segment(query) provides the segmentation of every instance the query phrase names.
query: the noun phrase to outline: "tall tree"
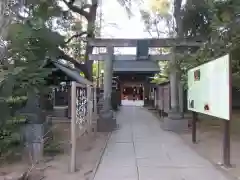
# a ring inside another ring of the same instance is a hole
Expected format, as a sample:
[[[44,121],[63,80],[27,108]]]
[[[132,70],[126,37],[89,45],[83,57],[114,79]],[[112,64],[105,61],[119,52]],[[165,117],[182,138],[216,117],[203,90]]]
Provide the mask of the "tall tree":
[[[82,70],[87,78],[92,79],[92,62],[88,60],[88,54],[92,52],[92,47],[88,46],[87,42],[84,42],[84,36],[94,38],[95,32],[96,11],[98,6],[97,0],[93,0],[89,3],[82,1],[79,5],[79,1],[71,0],[29,0],[27,1],[17,0],[7,4],[5,9],[7,17],[0,16],[2,25],[5,19],[12,20],[6,26],[8,34],[4,38],[7,40],[7,61],[12,66],[2,68],[1,71],[4,71],[4,80],[3,84],[10,83],[12,88],[12,89],[18,87],[19,90],[26,92],[30,90],[39,90],[40,86],[44,85],[44,77],[46,77],[49,72],[45,72],[44,65],[48,59],[63,59],[73,64]],[[13,95],[13,91],[8,90],[7,96]],[[84,49],[85,54],[81,54]],[[83,63],[87,64],[87,68]]]
[[[230,52],[232,58],[233,82],[234,87],[240,85],[239,71],[240,73],[239,64],[239,60],[240,56],[239,52],[240,48],[239,43],[240,28],[239,23],[240,5],[239,1],[235,0],[217,1],[206,1],[189,0],[184,8],[183,19],[183,31],[184,35],[192,37],[197,36],[201,36],[207,40],[199,50],[191,52],[193,54],[184,57],[181,62],[181,66],[183,71],[183,75],[186,75],[186,71],[187,69],[208,61],[215,58]]]
[[[152,38],[157,38],[172,37],[173,35],[173,25],[174,21],[173,17],[171,13],[171,5],[170,1],[166,0],[153,0],[149,1],[149,7],[144,10],[143,8],[140,12],[145,26],[145,29],[149,34]],[[159,61],[159,64],[161,72],[160,73],[155,75],[155,77],[152,82],[159,83],[166,81],[167,81],[168,77],[168,62],[166,61]],[[168,53],[170,49],[166,48],[158,48],[154,50],[161,54]]]

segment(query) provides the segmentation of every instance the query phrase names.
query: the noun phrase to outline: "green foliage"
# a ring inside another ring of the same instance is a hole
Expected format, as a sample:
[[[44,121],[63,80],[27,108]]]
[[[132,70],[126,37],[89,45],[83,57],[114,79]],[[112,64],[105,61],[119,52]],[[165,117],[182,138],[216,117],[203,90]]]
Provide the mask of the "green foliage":
[[[11,92],[12,93],[21,94],[25,94],[29,91],[39,91],[45,83],[45,78],[49,75],[50,71],[44,67],[48,58],[58,53],[58,48],[60,44],[64,44],[64,37],[48,28],[47,23],[51,18],[60,13],[59,8],[55,7],[55,1],[33,1],[25,8],[28,8],[30,13],[23,21],[16,21],[9,26],[8,38],[7,39],[9,43],[8,48],[9,52],[8,59],[14,62],[14,66],[12,69],[8,69],[8,72],[4,79],[6,79],[1,83],[10,88],[6,91],[10,94],[7,96],[12,96]],[[19,71],[15,72],[16,68]]]
[[[152,81],[151,82],[151,83],[160,84],[170,81],[168,79],[168,77],[162,77],[158,75],[156,75]]]
[[[27,98],[26,99],[28,93],[33,91],[39,93],[46,89],[46,78],[52,71],[44,67],[48,58],[57,54],[59,45],[64,44],[64,37],[58,33],[53,31],[49,28],[49,22],[53,16],[59,15],[59,10],[58,6],[55,6],[55,1],[48,1],[42,0],[40,1],[33,1],[25,7],[29,13],[25,18],[19,16],[8,28],[8,34],[7,38],[8,44],[8,61],[12,61],[13,63],[7,65],[1,69],[0,96],[0,107],[1,111],[0,122],[0,154],[1,158],[12,156],[16,151],[20,152],[20,132],[23,122],[19,123],[17,115],[17,112],[25,106]]]
[[[195,0],[190,0],[192,1],[187,1],[187,2],[181,13],[183,14],[182,23],[182,30],[185,37],[197,37],[195,36],[208,37],[211,32],[211,18],[213,17],[214,13],[210,8],[210,4],[205,0],[201,1]]]
[[[30,1],[24,1],[24,4],[18,3],[21,1],[13,1],[13,7],[9,7],[8,12],[13,17],[9,23],[7,36],[8,46],[6,65],[1,66],[0,73],[0,107],[1,111],[0,122],[1,127],[0,131],[8,129],[7,125],[10,119],[16,116],[16,112],[20,109],[25,106],[27,94],[33,91],[39,93],[45,91],[47,87],[45,79],[52,71],[44,67],[48,59],[55,58],[60,56],[66,58],[71,57],[65,60],[76,59],[79,61],[85,61],[82,52],[84,52],[85,46],[78,38],[73,38],[70,42],[66,43],[71,36],[77,34],[83,30],[82,21],[75,17],[70,9],[66,10],[59,6],[59,0],[32,0]],[[10,134],[0,142],[0,148],[5,147],[9,148],[12,137],[17,137],[12,133]],[[130,4],[123,3],[128,7],[126,9],[130,8]],[[66,54],[62,55],[62,52],[67,52]],[[78,6],[73,5],[77,10]],[[20,9],[25,11],[20,13]],[[6,152],[1,149],[1,153]],[[17,132],[14,130],[11,132]]]
[[[21,137],[21,129],[23,125],[24,125],[26,121],[24,117],[16,117],[9,120],[4,124],[1,124],[0,131],[0,159],[2,163],[5,160],[15,160],[20,158],[21,152],[23,147]]]
[[[238,0],[212,1],[207,0],[203,1],[192,0],[187,3],[183,11],[183,33],[185,37],[193,37],[200,36],[204,39],[205,37],[207,41],[198,49],[191,50],[183,57],[177,57],[178,61],[178,67],[182,75],[182,79],[186,81],[186,73],[188,69],[209,61],[228,53],[231,54],[232,61],[233,79],[233,86],[240,86],[240,81],[239,74],[240,70],[239,66],[240,50],[239,42],[240,38],[240,28],[239,23],[240,3]]]
[[[62,144],[58,142],[52,141],[50,142],[52,143],[50,143],[44,147],[44,153],[45,155],[49,155],[50,156],[59,154],[64,152],[64,150],[61,146]]]
[[[94,62],[93,65],[93,79],[97,80],[98,79],[98,75],[100,79],[102,75],[101,76],[101,71],[103,68],[103,61],[97,61],[99,62]]]
[[[169,62],[165,61],[159,61],[160,71],[160,73],[156,74],[151,82],[151,83],[160,84],[168,81],[169,72],[169,68],[170,68]]]
[[[174,68],[181,74],[182,80],[186,81],[186,74],[187,70],[194,67],[230,52],[232,58],[233,84],[235,86],[240,86],[240,80],[239,76],[240,72],[240,44],[239,46],[240,38],[240,27],[239,23],[240,5],[240,0],[226,0],[222,1],[208,0],[198,1],[200,0],[189,0],[180,10],[180,12],[175,12],[174,16],[178,13],[182,17],[174,17],[178,20],[177,25],[181,25],[180,35],[186,37],[201,37],[207,41],[200,48],[186,47],[175,49],[177,50],[174,51],[182,55],[176,57],[177,65],[168,64],[165,68],[164,73],[162,72],[154,77],[153,82],[158,83],[165,82],[168,78],[168,71]],[[159,0],[161,1],[154,0],[154,7],[152,8],[152,12],[148,13],[144,11],[142,13],[142,17],[144,21],[146,29],[153,35],[159,37],[162,32],[158,29],[158,23],[162,21],[171,21],[171,18],[165,15],[164,16],[160,13],[156,13],[156,9],[162,8],[161,3],[165,1]],[[173,25],[172,23],[168,23],[168,25]],[[182,56],[183,52],[186,56]],[[156,15],[152,17],[155,12]],[[176,0],[175,3],[179,1]]]

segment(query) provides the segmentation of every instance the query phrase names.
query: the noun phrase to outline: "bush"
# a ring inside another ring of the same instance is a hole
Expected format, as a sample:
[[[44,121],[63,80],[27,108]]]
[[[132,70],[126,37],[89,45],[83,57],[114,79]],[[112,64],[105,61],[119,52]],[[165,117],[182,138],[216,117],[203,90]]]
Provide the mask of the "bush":
[[[19,160],[21,157],[21,155],[23,147],[23,143],[21,137],[21,128],[25,123],[25,119],[21,118],[13,118],[13,119],[6,121],[6,123],[1,125],[0,132],[0,161],[2,162],[5,160],[10,161]]]

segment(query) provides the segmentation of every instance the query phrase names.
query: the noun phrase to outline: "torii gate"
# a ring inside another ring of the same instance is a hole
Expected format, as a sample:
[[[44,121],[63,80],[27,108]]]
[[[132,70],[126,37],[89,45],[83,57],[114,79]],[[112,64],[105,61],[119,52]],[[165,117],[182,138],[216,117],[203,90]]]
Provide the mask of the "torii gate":
[[[98,38],[96,39],[88,39],[89,46],[96,47],[106,47],[108,52],[101,54],[89,54],[89,60],[105,60],[104,67],[104,105],[103,109],[104,109],[100,115],[102,119],[103,127],[104,131],[110,131],[116,126],[116,122],[113,120],[110,106],[110,97],[112,89],[113,63],[113,61],[130,60],[139,60],[139,55],[114,55],[114,47],[138,47],[140,41],[148,45],[143,52],[143,56],[141,60],[147,60],[156,61],[167,60],[174,64],[176,63],[174,53],[163,55],[149,55],[148,50],[151,46],[152,48],[169,47],[177,47],[181,46],[192,47],[198,47],[202,45],[202,39],[193,39],[195,40],[187,39],[166,38],[162,39],[102,39]],[[173,69],[170,73],[170,94],[171,98],[170,102],[171,108],[167,118],[164,119],[164,126],[166,130],[178,131],[187,128],[187,120],[184,121],[182,115],[179,111],[178,88],[178,84],[179,84],[176,70]],[[142,53],[137,50],[137,54]]]

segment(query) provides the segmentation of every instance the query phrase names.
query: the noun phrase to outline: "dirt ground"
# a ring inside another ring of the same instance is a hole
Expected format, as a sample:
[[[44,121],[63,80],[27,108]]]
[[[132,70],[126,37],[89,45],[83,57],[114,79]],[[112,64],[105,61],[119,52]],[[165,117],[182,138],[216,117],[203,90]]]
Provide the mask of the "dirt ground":
[[[180,134],[183,140],[197,152],[202,156],[206,158],[214,164],[219,164],[223,162],[223,130],[224,120],[219,120],[221,119],[214,118],[207,116],[201,115],[203,116],[199,116],[200,120],[200,124],[199,122],[198,127],[197,137],[198,143],[196,144],[192,144],[191,141],[191,129],[187,132]],[[225,171],[235,178],[240,179],[240,130],[239,132],[240,124],[240,112],[238,111],[234,111],[233,114],[233,118],[231,121],[231,163],[233,167],[228,169],[224,169]]]
[[[98,164],[99,163],[107,142],[109,134],[107,133],[97,133],[85,135],[77,140],[77,173],[69,173],[70,151],[70,146],[68,142],[64,144],[65,148],[64,153],[53,157],[45,157],[43,162],[38,165],[31,171],[32,179],[37,180],[57,180],[61,179],[76,180],[91,180],[93,177]],[[0,168],[0,180],[14,180],[24,172],[30,166],[23,162],[14,164],[6,165]],[[66,135],[64,139],[68,139],[70,137]],[[68,129],[63,131],[68,134]]]
[[[69,161],[70,159],[68,153],[63,153],[65,154],[57,157],[53,160],[45,164],[48,168],[44,171],[44,176],[45,176],[44,180],[57,180],[61,179],[78,180],[91,180],[94,174],[98,164],[99,163],[105,147],[106,146],[106,142],[108,138],[108,134],[106,133],[97,133],[96,135],[91,137],[87,136],[84,137],[79,140],[77,150],[77,172],[72,174],[69,173]]]
[[[222,163],[223,161],[222,151],[223,147],[223,137],[221,132],[219,131],[213,130],[208,132],[199,130],[198,137],[199,142],[196,144],[192,144],[191,141],[191,132],[185,133],[180,135],[186,144],[187,144],[191,147],[203,157],[204,157],[214,164],[218,165]],[[239,152],[240,148],[240,139],[238,138],[233,137],[231,140],[231,163],[234,167],[229,169],[224,168],[223,170],[227,172],[230,175],[235,178],[240,179],[240,156]]]

